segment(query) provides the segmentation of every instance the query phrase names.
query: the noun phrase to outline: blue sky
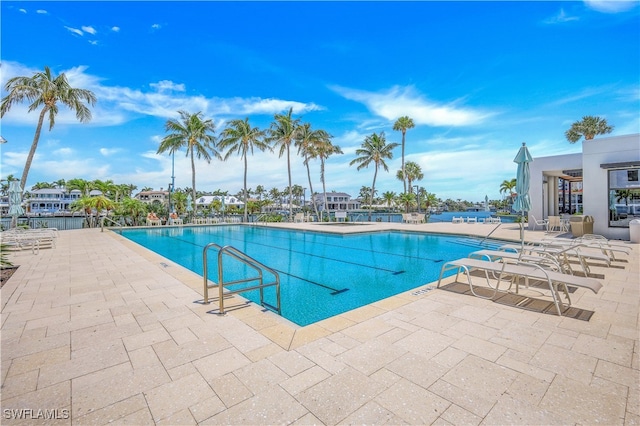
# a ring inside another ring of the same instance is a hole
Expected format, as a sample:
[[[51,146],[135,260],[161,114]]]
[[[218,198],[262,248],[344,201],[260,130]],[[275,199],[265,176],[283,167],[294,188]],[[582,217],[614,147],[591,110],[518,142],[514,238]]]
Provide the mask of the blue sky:
[[[254,125],[267,128],[275,115],[293,108],[296,117],[332,134],[345,154],[330,158],[326,166],[327,189],[357,195],[361,186],[371,186],[374,169],[357,170],[348,164],[367,135],[384,131],[388,142],[401,142],[401,133],[391,130],[396,117],[410,115],[417,126],[407,132],[405,160],[418,162],[426,176],[418,184],[439,197],[477,201],[500,198],[499,183],[516,175],[514,156],[524,141],[534,157],[580,152],[581,144],[569,144],[563,135],[573,122],[588,114],[604,117],[615,127],[613,136],[640,132],[640,5],[639,1],[497,2],[132,2],[36,2],[1,1],[1,84],[15,76],[29,76],[48,65],[56,75],[64,71],[73,86],[92,90],[98,98],[90,124],[79,124],[68,110],[61,108],[53,131],[44,128],[26,185],[73,178],[98,179],[166,189],[171,179],[171,157],[155,154],[167,119],[177,117],[176,111],[203,112],[221,131],[229,120],[248,117]],[[21,175],[38,118],[37,112],[27,113],[26,105],[16,105],[2,118],[2,178]],[[227,190],[234,194],[242,188],[243,166],[239,156],[223,162],[196,163],[197,190]],[[257,153],[249,159],[249,187],[284,188],[288,185],[286,159],[275,154]],[[402,161],[399,147],[388,164],[390,171],[378,174],[377,190],[402,192],[402,183],[394,177]],[[182,188],[192,185],[189,160],[182,154],[175,156],[176,186]],[[292,157],[293,183],[308,187],[302,158]],[[311,164],[314,190],[321,190],[318,163]]]

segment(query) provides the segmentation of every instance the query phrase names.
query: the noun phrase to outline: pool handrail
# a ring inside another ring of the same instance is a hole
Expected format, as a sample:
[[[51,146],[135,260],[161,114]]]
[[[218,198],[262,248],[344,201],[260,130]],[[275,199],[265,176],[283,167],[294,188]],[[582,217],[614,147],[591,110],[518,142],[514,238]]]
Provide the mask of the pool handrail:
[[[259,281],[259,284],[237,290],[226,290],[226,294],[236,294],[256,289],[260,289],[260,302],[261,306],[265,307],[281,315],[280,280],[278,272],[247,255],[247,254],[229,245],[221,246],[216,243],[209,243],[204,247],[203,252],[204,304],[209,304],[209,299],[208,290],[211,288],[218,288],[219,294],[219,313],[224,315],[224,302],[225,286],[255,281]],[[259,273],[257,277],[248,278],[226,282],[224,282],[223,273],[224,266],[223,261],[224,254],[226,254],[250,267]],[[208,250],[213,247],[218,248],[218,282],[210,285],[208,278],[207,255]],[[276,286],[276,307],[264,301],[264,287]],[[275,281],[270,283],[265,284],[263,278],[263,269],[270,273],[275,277]]]

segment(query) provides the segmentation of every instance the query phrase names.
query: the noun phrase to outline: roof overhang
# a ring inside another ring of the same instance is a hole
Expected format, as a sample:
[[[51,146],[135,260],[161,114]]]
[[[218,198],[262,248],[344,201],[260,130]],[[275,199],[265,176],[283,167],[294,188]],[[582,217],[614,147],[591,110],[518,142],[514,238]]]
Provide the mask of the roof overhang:
[[[600,164],[601,169],[619,169],[636,168],[640,168],[640,160],[635,160],[637,161],[620,162],[616,163],[608,163]]]

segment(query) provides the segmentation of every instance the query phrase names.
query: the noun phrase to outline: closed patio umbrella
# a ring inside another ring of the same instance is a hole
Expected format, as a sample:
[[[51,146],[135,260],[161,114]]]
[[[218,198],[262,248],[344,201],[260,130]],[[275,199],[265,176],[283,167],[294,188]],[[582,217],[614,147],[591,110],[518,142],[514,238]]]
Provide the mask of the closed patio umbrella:
[[[513,210],[522,212],[522,219],[520,223],[520,236],[523,245],[524,243],[524,225],[523,220],[525,211],[529,211],[531,207],[531,203],[529,194],[530,180],[530,168],[529,163],[533,161],[533,159],[528,150],[525,143],[523,142],[521,147],[513,161],[518,164],[517,170],[515,191],[517,195],[514,201]]]
[[[9,191],[9,208],[8,213],[12,218],[11,224],[11,228],[15,228],[17,225],[17,217],[24,214],[24,210],[22,206],[22,193],[19,180],[15,180],[11,181]]]

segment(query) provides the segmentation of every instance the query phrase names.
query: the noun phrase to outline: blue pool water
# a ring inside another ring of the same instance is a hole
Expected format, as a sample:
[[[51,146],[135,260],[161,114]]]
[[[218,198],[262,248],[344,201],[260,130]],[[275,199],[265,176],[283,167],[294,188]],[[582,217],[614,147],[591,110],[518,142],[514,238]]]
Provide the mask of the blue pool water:
[[[202,249],[211,242],[224,246],[230,245],[277,271],[280,275],[282,315],[296,324],[304,326],[437,280],[443,262],[467,256],[471,252],[480,248],[480,240],[461,237],[419,233],[399,232],[360,233],[347,235],[240,225],[157,228],[152,229],[124,230],[122,235],[200,275],[203,271]],[[237,262],[229,262],[224,264],[225,281],[240,278],[253,273]],[[217,281],[217,251],[211,250],[208,255],[209,280]],[[265,302],[275,305],[275,289],[271,287],[265,289]],[[259,304],[258,290],[240,294]]]

